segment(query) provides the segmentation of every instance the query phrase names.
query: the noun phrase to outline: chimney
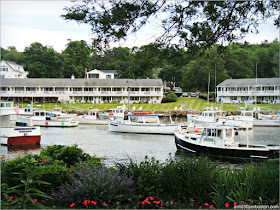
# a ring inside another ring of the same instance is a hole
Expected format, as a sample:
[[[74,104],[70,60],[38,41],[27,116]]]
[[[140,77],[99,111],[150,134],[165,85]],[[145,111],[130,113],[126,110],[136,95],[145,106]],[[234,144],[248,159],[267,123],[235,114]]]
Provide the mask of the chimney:
[[[72,73],[71,79],[75,79],[75,75],[73,74]]]
[[[85,72],[84,79],[87,79],[87,68],[85,68]]]

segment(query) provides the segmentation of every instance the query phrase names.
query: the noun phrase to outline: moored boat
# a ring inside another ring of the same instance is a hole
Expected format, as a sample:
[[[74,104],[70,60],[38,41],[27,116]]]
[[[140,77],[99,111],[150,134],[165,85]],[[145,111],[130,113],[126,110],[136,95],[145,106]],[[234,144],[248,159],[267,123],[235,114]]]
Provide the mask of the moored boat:
[[[79,122],[80,121],[73,120],[72,117],[68,116],[58,116],[50,111],[42,110],[37,110],[33,111],[33,113],[32,120],[34,124],[34,125],[48,127],[74,127],[78,126]]]
[[[247,139],[247,144],[242,144],[238,142],[235,142],[235,134],[234,127],[224,126],[209,126],[204,128],[202,134],[186,133],[178,131],[175,131],[175,143],[178,150],[182,150],[196,154],[203,154],[217,157],[221,157],[227,159],[241,159],[262,160],[266,160],[270,159],[279,160],[279,145],[261,145],[249,144]]]
[[[109,131],[114,132],[139,133],[152,134],[173,134],[178,124],[173,122],[170,114],[152,114],[152,112],[132,112],[134,113],[127,114],[125,115],[123,120],[113,120],[115,121],[108,120]]]
[[[74,119],[80,122],[78,123],[80,124],[85,124],[102,125],[107,125],[107,120],[103,119],[103,120],[99,118],[98,113],[98,109],[95,109],[87,111],[87,113],[82,115],[78,115],[72,118]]]
[[[99,114],[100,119],[102,120],[106,120],[110,119],[108,120],[122,119],[124,118],[125,112],[127,109],[125,105],[121,105],[123,106],[117,106],[117,108],[113,108],[108,111],[110,112],[104,112],[103,114]]]
[[[32,122],[31,115],[29,114],[20,114],[18,105],[17,105],[14,110],[13,103],[14,102],[2,101],[0,102],[1,106],[0,111],[1,121],[1,144],[10,146],[17,145],[22,145],[35,144],[39,145],[41,140],[41,134],[40,127],[35,126],[34,127]]]

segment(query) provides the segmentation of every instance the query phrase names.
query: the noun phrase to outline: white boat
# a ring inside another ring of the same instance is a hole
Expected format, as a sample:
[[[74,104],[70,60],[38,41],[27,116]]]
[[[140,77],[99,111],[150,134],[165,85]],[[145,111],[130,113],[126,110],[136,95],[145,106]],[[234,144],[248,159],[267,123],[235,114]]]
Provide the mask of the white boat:
[[[123,120],[116,120],[114,121],[108,120],[109,131],[112,132],[120,132],[135,133],[156,134],[173,134],[175,130],[179,124],[175,123],[173,123],[171,116],[172,115],[164,114],[153,114],[150,112],[133,112],[133,113],[125,115]]]
[[[204,128],[202,134],[198,134],[182,132],[179,130],[175,131],[175,143],[178,150],[182,150],[196,154],[201,154],[213,156],[218,157],[225,159],[229,158],[230,159],[256,159],[260,160],[271,159],[279,160],[279,145],[250,145],[247,138],[247,144],[242,144],[235,141],[235,132],[234,127],[224,126],[209,126]]]
[[[80,121],[73,120],[72,117],[68,116],[58,116],[50,111],[42,110],[34,110],[33,113],[32,120],[34,125],[40,126],[51,127],[74,127],[78,126],[79,122]]]
[[[245,128],[249,126],[251,129],[252,127],[252,123],[250,123],[240,120],[233,120],[229,118],[224,118],[226,117],[222,115],[222,111],[220,110],[205,110],[204,112],[203,110],[201,115],[197,115],[189,114],[187,115],[187,119],[188,123],[190,123],[199,124],[203,126],[216,125],[214,124],[221,125],[233,126],[236,128]]]
[[[125,105],[121,105],[123,106],[117,106],[117,108],[113,108],[108,111],[110,112],[104,112],[103,114],[99,114],[99,116],[101,120],[108,119],[112,120],[119,119],[123,119],[124,117],[125,112],[127,109]]]
[[[16,112],[13,106],[13,102],[3,101],[0,102],[1,106],[0,110],[1,122],[1,144],[10,146],[23,145],[29,145],[31,144],[40,145],[41,138],[41,134],[40,127],[35,126],[34,127],[32,122],[31,115],[29,114],[20,114],[18,110],[18,112]],[[18,105],[16,109],[18,109],[19,111]]]
[[[94,109],[89,111],[85,114],[83,115],[78,115],[73,118],[74,119],[80,122],[78,123],[80,124],[86,124],[103,125],[108,125],[107,120],[101,120],[98,116],[98,109]]]
[[[255,120],[253,123],[254,126],[259,127],[280,127],[280,113],[279,113],[275,115],[267,115],[259,113],[258,114],[258,120]]]

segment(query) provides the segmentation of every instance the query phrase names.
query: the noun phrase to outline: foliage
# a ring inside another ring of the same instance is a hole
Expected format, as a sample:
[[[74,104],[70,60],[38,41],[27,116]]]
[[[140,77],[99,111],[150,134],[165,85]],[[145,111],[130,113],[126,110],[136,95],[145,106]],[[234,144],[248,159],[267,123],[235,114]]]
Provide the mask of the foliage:
[[[169,96],[164,96],[161,102],[162,103],[176,102],[176,99],[174,99]]]
[[[72,146],[58,145],[49,146],[41,151],[41,155],[49,156],[50,157],[55,160],[61,160],[68,166],[66,167],[74,166],[78,163],[92,160],[94,163],[98,165],[101,164],[101,160],[102,159],[93,157],[86,153],[84,153],[82,149],[78,148],[76,144]]]
[[[169,97],[174,100],[175,103],[177,100],[177,95],[173,92],[171,93],[170,93],[166,96]]]
[[[94,37],[94,47],[99,48],[102,46],[107,46],[111,41],[115,42],[126,38],[129,34],[137,32],[150,21],[152,17],[161,18],[162,34],[156,38],[156,42],[168,45],[175,38],[180,39],[180,44],[191,50],[194,54],[201,49],[207,49],[219,42],[223,42],[230,43],[241,38],[246,34],[253,31],[257,32],[257,24],[261,21],[274,16],[279,9],[279,2],[275,1],[188,1],[183,4],[181,2],[134,0],[132,1],[112,1],[108,2],[90,1],[76,2],[73,6],[65,8],[66,13],[61,16],[66,20],[73,20],[79,23],[89,24]],[[274,23],[279,25],[277,18]],[[166,14],[161,17],[161,13]]]
[[[134,191],[133,180],[125,175],[121,174],[118,170],[105,168],[106,167],[97,167],[91,168],[85,167],[81,167],[73,170],[75,171],[74,175],[68,183],[62,184],[58,191],[54,193],[54,198],[57,203],[63,204],[67,206],[76,201],[80,203],[85,199],[90,200],[99,201],[97,202],[104,201],[114,203],[119,202],[123,204],[127,203],[134,199]]]
[[[8,203],[4,203],[4,206],[7,206],[9,208],[13,207],[24,208],[30,207],[34,205],[37,200],[36,198],[40,197],[45,198],[50,198],[50,197],[46,195],[46,193],[38,189],[41,184],[41,188],[45,188],[45,185],[50,185],[50,183],[40,180],[43,172],[44,171],[38,170],[31,164],[26,164],[22,171],[18,172],[13,172],[13,174],[11,174],[16,181],[21,183],[19,184],[8,188],[6,183],[4,184],[5,186],[1,185],[1,192],[3,193],[4,199],[8,201]],[[36,203],[36,207],[43,208],[46,207],[39,203]],[[10,196],[13,195],[15,196]]]

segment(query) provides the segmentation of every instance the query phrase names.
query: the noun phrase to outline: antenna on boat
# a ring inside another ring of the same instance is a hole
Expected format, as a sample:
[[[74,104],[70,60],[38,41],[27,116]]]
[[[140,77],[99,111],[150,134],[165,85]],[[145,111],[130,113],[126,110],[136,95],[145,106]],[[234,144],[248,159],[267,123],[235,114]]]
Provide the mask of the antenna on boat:
[[[209,73],[208,86],[208,90],[207,103],[208,108],[209,106],[209,96],[210,82],[210,73]]]

